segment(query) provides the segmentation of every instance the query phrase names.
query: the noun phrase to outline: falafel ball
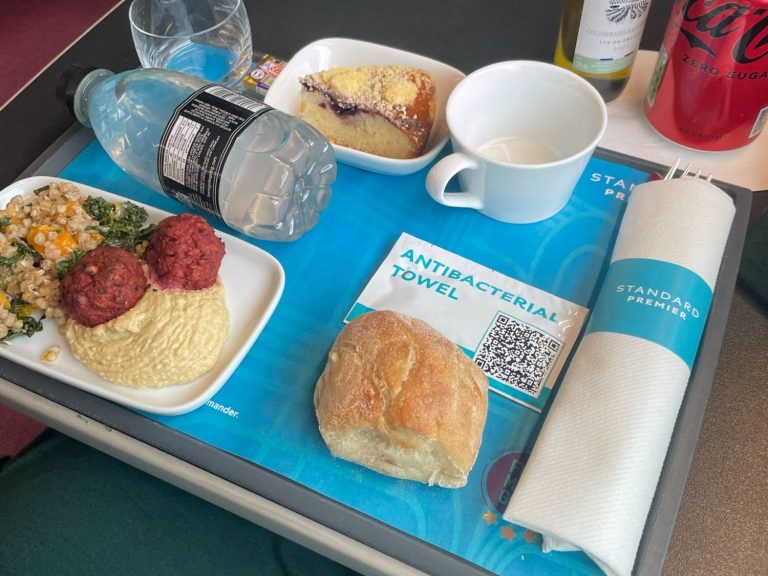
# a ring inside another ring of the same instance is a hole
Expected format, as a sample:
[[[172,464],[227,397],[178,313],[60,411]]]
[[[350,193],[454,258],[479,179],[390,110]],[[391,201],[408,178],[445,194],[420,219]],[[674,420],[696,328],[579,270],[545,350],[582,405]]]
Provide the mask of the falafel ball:
[[[104,323],[124,313],[134,306],[143,296],[147,285],[147,279],[140,262],[134,254],[122,248],[102,246],[91,251],[72,266],[60,282],[60,299],[63,310],[73,319],[80,324],[91,327]]]
[[[150,269],[150,281],[159,288],[173,290],[197,290],[211,287],[217,281],[220,265],[225,253],[225,245],[203,217],[187,213],[164,218],[158,225],[145,252],[145,257]]]

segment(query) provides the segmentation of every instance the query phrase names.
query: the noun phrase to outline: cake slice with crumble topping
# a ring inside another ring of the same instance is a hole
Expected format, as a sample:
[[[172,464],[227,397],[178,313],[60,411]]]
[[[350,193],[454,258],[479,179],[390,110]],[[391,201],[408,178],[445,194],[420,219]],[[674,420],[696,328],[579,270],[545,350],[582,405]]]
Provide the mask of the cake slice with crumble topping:
[[[420,69],[406,66],[384,65],[380,66],[337,67],[304,76],[299,80],[301,85],[301,118],[316,127],[333,143],[389,158],[404,159],[417,157],[424,153],[435,118],[435,85],[430,73]]]

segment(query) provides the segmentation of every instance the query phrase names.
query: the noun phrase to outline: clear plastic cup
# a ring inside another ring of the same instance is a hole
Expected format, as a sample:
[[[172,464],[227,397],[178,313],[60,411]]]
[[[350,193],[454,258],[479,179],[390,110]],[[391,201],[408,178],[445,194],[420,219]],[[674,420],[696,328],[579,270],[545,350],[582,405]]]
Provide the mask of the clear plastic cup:
[[[245,7],[241,0],[133,0],[129,12],[129,16],[133,40],[142,67],[171,69],[204,78],[214,83],[233,86],[245,76],[250,68],[252,55],[252,41],[250,25]]]

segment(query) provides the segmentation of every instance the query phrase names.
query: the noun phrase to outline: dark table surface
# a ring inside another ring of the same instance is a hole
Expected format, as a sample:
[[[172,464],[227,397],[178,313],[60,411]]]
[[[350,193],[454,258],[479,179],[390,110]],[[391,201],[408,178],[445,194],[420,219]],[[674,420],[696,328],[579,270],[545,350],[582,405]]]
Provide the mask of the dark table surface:
[[[768,574],[768,418],[768,318],[764,309],[737,286],[731,309],[718,367],[687,484],[663,569],[664,574]],[[489,63],[512,59],[552,60],[562,0],[476,0],[369,0],[318,2],[307,0],[265,0],[247,2],[255,49],[288,57],[313,40],[334,36],[356,38],[401,48],[446,62],[467,73]],[[139,67],[129,31],[127,0],[53,63],[0,112],[0,188],[7,186],[25,172],[73,123],[73,118],[56,98],[54,89],[61,73],[71,63],[87,63],[117,71]],[[673,0],[654,0],[640,48],[658,50]],[[752,215],[754,220],[768,207],[768,191],[754,193]]]

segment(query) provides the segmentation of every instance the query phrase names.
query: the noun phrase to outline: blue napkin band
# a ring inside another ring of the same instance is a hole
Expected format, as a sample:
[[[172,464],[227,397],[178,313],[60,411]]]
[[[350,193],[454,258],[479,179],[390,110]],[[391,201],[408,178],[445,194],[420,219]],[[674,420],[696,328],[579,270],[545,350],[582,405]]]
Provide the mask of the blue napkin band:
[[[654,342],[668,349],[677,355],[692,369],[712,299],[712,289],[698,274],[682,266],[665,261],[637,258],[617,260],[611,263],[587,326],[586,333],[607,332],[626,334]]]

